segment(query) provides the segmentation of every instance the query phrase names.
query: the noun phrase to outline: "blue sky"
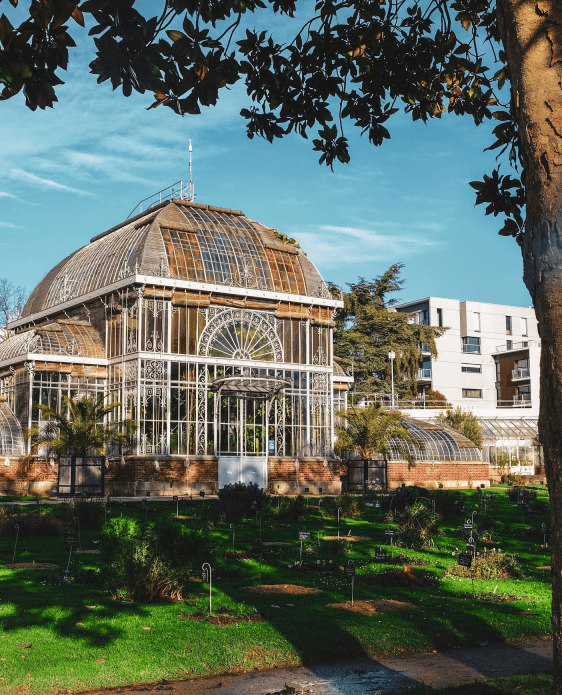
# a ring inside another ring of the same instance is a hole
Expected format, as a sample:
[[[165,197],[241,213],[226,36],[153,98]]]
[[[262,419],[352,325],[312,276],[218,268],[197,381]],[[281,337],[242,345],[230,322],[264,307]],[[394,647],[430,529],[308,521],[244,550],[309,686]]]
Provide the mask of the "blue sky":
[[[61,76],[67,84],[58,88],[59,103],[54,110],[30,112],[19,97],[0,104],[0,275],[31,289],[57,262],[95,235],[123,221],[140,200],[178,180],[188,178],[188,141],[193,140],[196,201],[240,209],[248,216],[298,239],[325,278],[341,285],[383,273],[391,263],[404,262],[405,286],[399,297],[403,302],[430,295],[525,306],[532,302],[523,283],[520,251],[514,241],[497,236],[498,222],[474,206],[473,190],[467,184],[493,167],[493,156],[481,152],[490,142],[489,127],[475,128],[468,119],[449,117],[426,126],[399,115],[391,125],[392,140],[375,149],[348,123],[347,134],[351,141],[351,165],[337,165],[334,172],[319,165],[311,143],[294,136],[271,145],[258,139],[248,140],[238,111],[248,102],[240,85],[199,116],[182,118],[163,108],[146,111],[152,96],[125,98],[106,83],[99,86],[86,67],[92,56],[82,47],[72,54],[70,70]],[[82,31],[73,29],[73,35],[79,39]]]

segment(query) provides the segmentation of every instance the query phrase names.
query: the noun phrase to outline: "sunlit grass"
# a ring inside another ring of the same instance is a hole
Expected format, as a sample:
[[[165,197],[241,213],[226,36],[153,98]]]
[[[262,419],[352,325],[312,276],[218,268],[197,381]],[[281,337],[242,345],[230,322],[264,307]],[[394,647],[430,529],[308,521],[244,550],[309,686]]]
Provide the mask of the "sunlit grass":
[[[58,688],[86,688],[171,678],[187,678],[233,670],[317,662],[367,654],[378,655],[421,649],[440,649],[470,645],[482,640],[493,642],[543,636],[550,633],[550,573],[536,567],[550,564],[549,554],[536,539],[525,538],[524,532],[529,523],[507,499],[504,489],[485,491],[492,500],[493,515],[505,522],[504,532],[491,545],[516,555],[524,575],[520,579],[477,580],[448,578],[445,571],[458,561],[452,553],[464,546],[461,529],[463,515],[442,525],[446,534],[438,538],[434,548],[421,552],[385,546],[391,554],[429,563],[421,568],[434,583],[410,588],[360,584],[360,576],[390,569],[374,561],[375,548],[385,543],[383,513],[368,507],[362,519],[341,519],[339,535],[364,535],[371,540],[352,543],[350,552],[340,556],[326,555],[323,536],[337,536],[337,519],[322,517],[322,510],[310,499],[308,518],[294,523],[263,519],[262,540],[291,543],[264,547],[264,560],[224,558],[224,553],[232,550],[232,532],[227,523],[213,528],[214,550],[205,560],[213,565],[213,613],[225,608],[238,617],[262,613],[264,622],[244,622],[224,627],[180,617],[209,610],[209,592],[196,575],[187,585],[184,602],[146,605],[115,601],[104,585],[50,583],[48,578],[66,568],[69,554],[63,537],[18,539],[16,562],[56,562],[61,570],[28,571],[0,568],[0,660],[0,685],[7,694],[24,685],[32,692],[44,692]],[[331,608],[327,604],[351,600],[351,585],[339,569],[352,559],[356,566],[355,599],[384,598],[414,603],[418,609],[365,616]],[[258,595],[243,588],[256,584],[298,584],[320,588],[322,593],[302,595]],[[235,550],[248,552],[260,532],[253,518],[236,525]],[[303,560],[314,565],[320,559],[319,571],[303,572],[293,566],[301,551],[297,533],[305,526],[311,533],[311,540],[304,543]],[[71,555],[71,570],[99,567],[101,555]],[[2,537],[0,541],[0,564],[11,562],[15,539]],[[194,519],[177,520],[198,529],[205,525],[200,514],[208,503],[198,501]],[[144,515],[139,503],[136,507],[113,507],[113,516]],[[176,515],[169,505],[150,502],[151,518],[158,514]],[[82,547],[93,548],[97,533],[82,531]],[[463,492],[468,512],[476,507],[476,492]],[[534,519],[532,525],[549,524],[546,516]],[[323,521],[318,545],[317,520]],[[221,568],[237,575],[228,579]]]

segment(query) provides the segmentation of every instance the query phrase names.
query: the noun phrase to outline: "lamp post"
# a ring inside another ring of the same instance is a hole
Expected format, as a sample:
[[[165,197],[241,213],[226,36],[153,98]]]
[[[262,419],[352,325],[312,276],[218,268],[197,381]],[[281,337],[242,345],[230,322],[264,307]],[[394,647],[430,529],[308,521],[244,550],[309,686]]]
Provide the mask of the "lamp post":
[[[392,408],[394,408],[395,401],[394,386],[394,370],[393,366],[394,360],[396,356],[394,351],[389,351],[388,356],[391,362],[391,400]]]

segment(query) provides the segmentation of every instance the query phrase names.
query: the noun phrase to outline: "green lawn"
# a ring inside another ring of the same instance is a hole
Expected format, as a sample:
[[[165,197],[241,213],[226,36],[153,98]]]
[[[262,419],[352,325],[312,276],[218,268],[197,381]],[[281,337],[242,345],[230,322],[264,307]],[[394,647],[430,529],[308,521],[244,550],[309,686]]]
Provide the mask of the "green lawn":
[[[518,579],[474,580],[449,577],[444,573],[458,561],[452,553],[464,547],[461,529],[464,513],[442,526],[446,534],[438,538],[433,549],[423,552],[386,547],[397,558],[402,551],[410,564],[422,561],[427,584],[410,587],[362,585],[360,577],[390,569],[374,561],[375,548],[385,542],[383,512],[367,507],[362,519],[341,519],[341,535],[364,535],[371,540],[352,543],[352,550],[344,555],[326,555],[329,543],[322,536],[337,535],[337,520],[322,517],[316,501],[311,499],[307,518],[290,523],[263,519],[262,541],[290,543],[264,547],[263,566],[256,559],[224,557],[232,548],[232,531],[227,524],[217,524],[212,532],[214,550],[205,558],[213,567],[213,614],[226,609],[238,617],[261,613],[263,622],[241,622],[223,627],[185,617],[208,609],[209,591],[196,572],[186,588],[184,601],[144,605],[115,599],[104,584],[58,583],[55,578],[67,567],[68,551],[63,537],[18,538],[16,562],[54,562],[60,569],[32,570],[0,569],[0,676],[4,693],[11,693],[24,684],[30,692],[97,687],[169,678],[185,678],[228,671],[303,664],[369,654],[378,655],[418,649],[443,649],[474,644],[480,640],[495,642],[550,634],[550,572],[536,568],[550,564],[550,556],[537,539],[526,538],[525,527],[550,523],[546,515],[528,521],[507,498],[505,487],[487,491],[492,515],[505,525],[491,545],[515,554],[524,575]],[[354,559],[357,573],[354,594],[356,600],[371,598],[393,599],[413,603],[417,608],[365,616],[326,605],[351,600],[351,584],[339,569]],[[322,589],[321,593],[302,595],[256,595],[243,587],[259,584],[296,584]],[[236,525],[235,550],[249,552],[259,531],[253,518]],[[316,572],[289,568],[299,557],[298,531],[304,527],[311,531],[311,540],[304,543],[303,560],[318,567]],[[71,556],[71,571],[101,567],[102,555],[84,554]],[[190,518],[176,521],[197,528],[205,525],[205,502],[198,500]],[[14,538],[0,537],[0,566],[12,562]],[[140,505],[113,507],[112,516],[144,516]],[[175,516],[175,506],[150,502],[149,514]],[[82,548],[94,550],[99,533],[81,530]],[[471,490],[462,492],[469,513],[476,508],[477,494]],[[323,521],[318,545],[317,520]],[[403,570],[404,559],[393,568]],[[39,514],[34,504],[28,513]]]
[[[477,681],[460,686],[430,691],[436,695],[550,695],[552,687],[552,675],[547,673],[517,676]],[[427,695],[427,688],[416,688],[407,691],[409,695]]]

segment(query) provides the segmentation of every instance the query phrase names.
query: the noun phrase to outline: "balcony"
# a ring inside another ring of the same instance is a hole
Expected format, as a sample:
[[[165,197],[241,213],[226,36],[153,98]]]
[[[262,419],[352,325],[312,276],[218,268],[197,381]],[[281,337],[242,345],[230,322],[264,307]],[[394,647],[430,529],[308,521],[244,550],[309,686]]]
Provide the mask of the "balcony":
[[[533,404],[532,403],[530,394],[518,394],[520,395],[513,396],[512,400],[498,400],[495,405],[499,408],[531,408]]]
[[[480,345],[470,344],[464,344],[463,343],[462,348],[463,353],[481,354],[481,347]]]
[[[497,346],[495,351],[496,353],[512,351],[520,350],[528,348],[532,346],[541,347],[540,341],[528,340],[527,341],[515,342],[510,342],[509,347],[505,344]]]
[[[517,368],[511,371],[511,377],[512,381],[516,381],[530,378],[530,368]]]
[[[416,376],[417,380],[431,380],[431,375],[432,371],[431,368],[422,368],[417,371],[417,375]]]

